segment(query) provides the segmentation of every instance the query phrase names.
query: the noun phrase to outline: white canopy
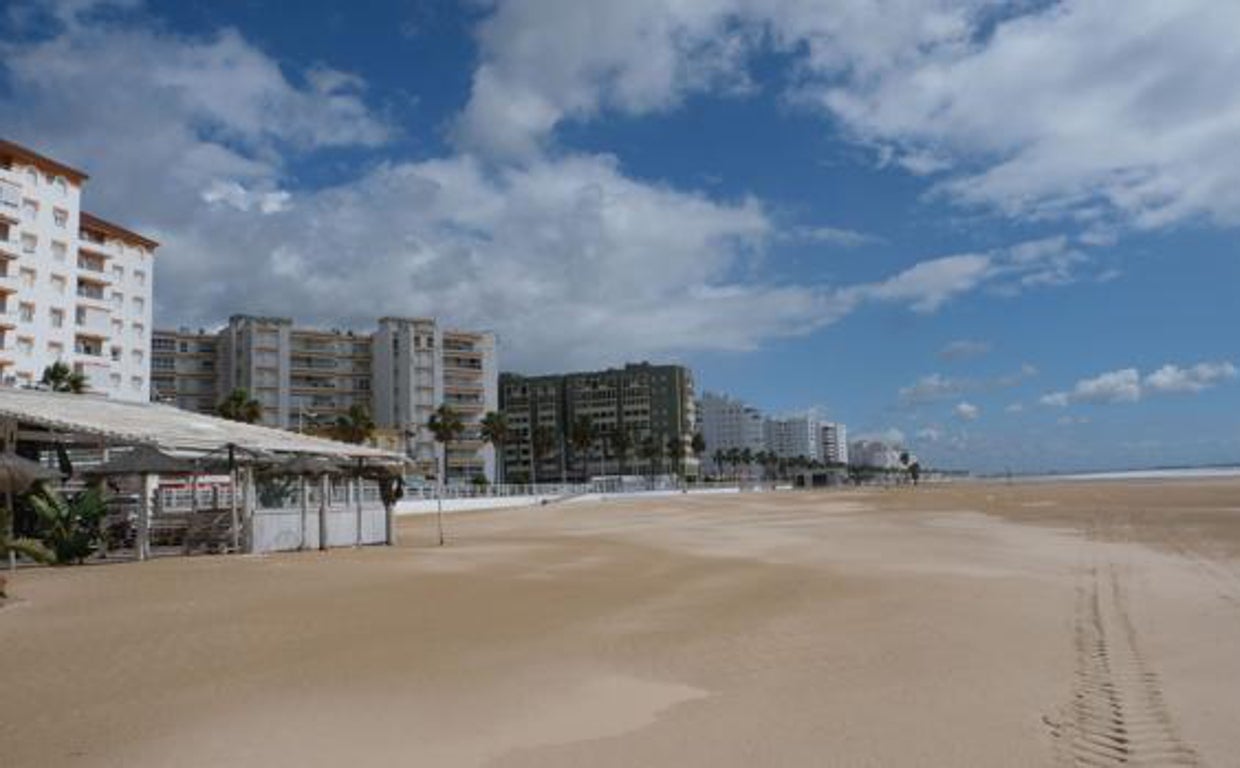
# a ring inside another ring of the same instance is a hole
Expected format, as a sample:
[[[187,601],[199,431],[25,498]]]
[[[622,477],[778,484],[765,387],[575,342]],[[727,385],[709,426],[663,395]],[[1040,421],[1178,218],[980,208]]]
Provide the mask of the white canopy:
[[[272,428],[241,423],[182,410],[168,405],[126,402],[94,396],[0,387],[0,421],[8,420],[63,433],[96,436],[113,445],[146,444],[172,451],[211,453],[223,450],[230,444],[242,449],[268,453],[296,453],[338,458],[361,458],[399,463],[405,460],[399,453],[308,436]]]

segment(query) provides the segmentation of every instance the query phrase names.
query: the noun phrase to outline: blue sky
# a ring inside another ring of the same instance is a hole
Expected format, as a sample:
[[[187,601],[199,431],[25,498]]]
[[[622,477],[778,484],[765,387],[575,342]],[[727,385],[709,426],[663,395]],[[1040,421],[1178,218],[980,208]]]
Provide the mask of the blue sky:
[[[814,406],[860,433],[897,436],[932,464],[1001,472],[1227,462],[1240,458],[1236,228],[1240,220],[1240,94],[1234,86],[1240,9],[1213,2],[1049,2],[797,0],[409,2],[288,3],[59,0],[16,1],[0,13],[0,133],[91,171],[86,205],[162,240],[156,301],[160,324],[212,325],[236,311],[288,314],[308,323],[366,328],[378,314],[430,315],[500,333],[504,367],[533,373],[646,359],[682,361],[694,367],[700,388],[730,392],[776,413]]]

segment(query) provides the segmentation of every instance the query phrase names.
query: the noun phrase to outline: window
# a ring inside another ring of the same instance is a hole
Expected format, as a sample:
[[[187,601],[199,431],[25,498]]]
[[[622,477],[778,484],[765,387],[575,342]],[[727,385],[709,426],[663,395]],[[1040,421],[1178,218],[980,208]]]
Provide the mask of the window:
[[[22,204],[22,218],[24,222],[31,223],[37,221],[39,205],[36,201],[25,199]]]
[[[65,243],[53,241],[51,245],[51,249],[54,260],[61,263],[65,262],[67,257],[67,247]]]
[[[141,297],[133,297],[133,303],[134,309],[139,313],[143,313],[145,309],[145,299]]]
[[[144,352],[140,349],[136,349],[131,352],[131,358],[134,365],[139,366],[143,365],[144,359]]]
[[[23,253],[28,254],[32,254],[36,251],[37,245],[37,237],[31,234],[23,234],[21,237],[21,244]]]
[[[141,270],[135,270],[134,274],[134,278],[138,286],[145,286],[146,282],[146,275],[145,271]]]
[[[112,333],[116,336],[120,336],[123,332],[123,321],[119,319],[113,319],[111,322]]]
[[[112,362],[120,362],[122,355],[122,348],[119,346],[112,346],[110,350]]]
[[[123,293],[114,290],[111,295],[113,307],[117,310],[123,310],[124,298]]]
[[[181,341],[179,347],[179,351],[182,353],[188,353],[189,349],[188,341]]]
[[[66,277],[61,275],[52,275],[51,280],[51,284],[56,293],[63,295],[66,293],[67,283]]]
[[[31,188],[37,187],[39,178],[37,171],[32,167],[28,167],[25,172],[26,182]]]
[[[22,322],[34,322],[35,304],[23,302],[19,306],[19,316]]]
[[[144,324],[140,323],[135,323],[132,328],[134,337],[138,342],[142,342],[144,338],[145,332]]]
[[[18,337],[17,342],[17,346],[20,353],[24,355],[30,355],[33,351],[33,339],[29,337]]]
[[[119,265],[114,265],[112,268],[112,274],[114,278],[119,281],[124,279],[124,268]]]
[[[58,194],[62,196],[66,195],[68,191],[68,185],[66,179],[60,176],[56,176],[54,182],[54,186]]]
[[[53,210],[53,215],[54,225],[58,228],[63,229],[67,227],[68,217],[68,212],[62,209],[57,208]]]
[[[131,379],[131,388],[135,390],[141,390],[143,386],[143,378],[140,376],[132,376]]]
[[[75,324],[79,326],[85,325],[87,321],[87,311],[85,307],[78,306],[75,310]]]
[[[109,378],[110,384],[112,388],[119,388],[121,384],[121,375],[118,373],[112,373]]]
[[[37,273],[33,268],[23,267],[20,270],[20,278],[22,287],[33,288],[35,284]]]
[[[54,328],[62,328],[64,324],[65,313],[63,309],[55,308],[51,308],[49,313],[51,325]]]
[[[60,342],[52,341],[47,343],[48,354],[60,360],[64,353],[64,345]]]

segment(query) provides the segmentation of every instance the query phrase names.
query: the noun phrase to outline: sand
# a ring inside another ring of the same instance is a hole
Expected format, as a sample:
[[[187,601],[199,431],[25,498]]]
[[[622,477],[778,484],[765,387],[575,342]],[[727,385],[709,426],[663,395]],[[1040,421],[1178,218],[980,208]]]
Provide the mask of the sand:
[[[1159,482],[963,486],[821,493],[775,493],[592,502],[450,516],[448,547],[434,548],[432,517],[402,520],[402,546],[274,556],[176,558],[136,564],[24,570],[10,584],[11,599],[0,611],[0,766],[416,766],[1093,765],[1235,765],[1240,738],[1240,481]]]

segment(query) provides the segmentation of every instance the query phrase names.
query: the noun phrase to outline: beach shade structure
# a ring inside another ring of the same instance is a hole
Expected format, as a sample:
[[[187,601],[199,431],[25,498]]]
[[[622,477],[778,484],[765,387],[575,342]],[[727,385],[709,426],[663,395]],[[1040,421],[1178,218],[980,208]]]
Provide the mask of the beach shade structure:
[[[15,513],[13,498],[14,494],[25,493],[36,481],[56,479],[60,476],[56,471],[48,468],[39,463],[11,453],[0,453],[0,492],[4,492],[8,513],[9,538],[13,536],[13,521]],[[9,550],[9,569],[16,570],[16,552]]]
[[[345,470],[340,462],[320,456],[308,455],[299,455],[282,462],[269,466],[268,470],[274,474],[296,475],[300,477],[300,516],[301,542],[299,549],[306,548],[306,536],[308,509],[308,477],[318,477],[320,486],[318,522],[319,550],[327,550],[327,533],[328,476],[343,474]]]
[[[89,476],[169,475],[193,474],[200,471],[194,459],[171,454],[149,445],[139,445],[127,451],[114,453],[107,461],[94,467],[84,469],[83,474]]]

